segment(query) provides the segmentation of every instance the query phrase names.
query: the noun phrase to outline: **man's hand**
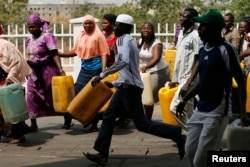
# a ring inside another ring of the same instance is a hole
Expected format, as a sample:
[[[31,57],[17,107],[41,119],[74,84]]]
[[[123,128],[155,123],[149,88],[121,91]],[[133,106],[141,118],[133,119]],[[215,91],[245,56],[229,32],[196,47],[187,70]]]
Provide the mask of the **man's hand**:
[[[188,91],[189,87],[189,84],[184,84],[179,93],[180,98],[181,97],[184,97]]]
[[[112,83],[108,81],[105,81],[104,83],[107,87],[112,88],[114,87]]]
[[[184,109],[184,108],[186,104],[186,103],[182,101],[180,102],[179,103],[176,107],[176,115],[179,116],[185,116]]]
[[[96,84],[100,82],[101,79],[100,76],[98,76],[94,77],[94,78],[91,82],[91,84],[93,87],[97,85]]]
[[[178,86],[178,82],[169,82],[168,84],[169,88],[173,88],[177,86]]]

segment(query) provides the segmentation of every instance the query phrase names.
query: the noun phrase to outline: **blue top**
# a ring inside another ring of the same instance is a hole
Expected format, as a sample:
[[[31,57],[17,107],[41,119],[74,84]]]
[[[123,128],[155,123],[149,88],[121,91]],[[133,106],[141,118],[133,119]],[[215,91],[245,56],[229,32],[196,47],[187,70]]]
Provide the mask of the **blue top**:
[[[228,87],[231,87],[232,80],[232,76],[239,75],[242,71],[239,66],[239,62],[237,58],[237,53],[231,44],[225,42],[221,44],[221,45],[207,49],[206,45],[201,48],[199,54],[199,89],[198,94],[200,99],[197,105],[199,111],[209,112],[209,111],[213,110],[219,106],[222,100],[225,96],[225,92]],[[227,45],[235,52],[232,52],[234,57],[234,61],[230,61],[229,52],[225,46]]]

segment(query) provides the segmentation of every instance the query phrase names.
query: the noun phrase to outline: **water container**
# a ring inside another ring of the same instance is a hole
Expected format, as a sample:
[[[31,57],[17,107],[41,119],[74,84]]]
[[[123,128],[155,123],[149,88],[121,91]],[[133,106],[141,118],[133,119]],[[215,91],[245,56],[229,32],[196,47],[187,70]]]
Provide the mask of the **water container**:
[[[240,119],[236,119],[229,125],[227,141],[228,150],[250,150],[250,126],[246,127],[240,125]]]
[[[170,70],[170,80],[172,78],[173,74],[174,66],[175,64],[176,50],[166,50],[165,53],[164,59],[168,65]]]
[[[144,88],[142,94],[142,103],[145,105],[150,106],[154,104],[153,93],[151,80],[151,76],[150,73],[140,73],[141,78],[144,85]]]
[[[160,89],[158,95],[159,93],[159,101],[162,115],[162,119],[164,123],[175,125],[179,125],[179,124],[176,119],[173,115],[171,111],[170,110],[170,104],[173,98],[176,91],[177,91],[178,87],[170,88],[167,86],[164,87]]]
[[[52,91],[53,103],[55,111],[58,112],[64,113],[67,112],[67,108],[69,104],[75,96],[74,82],[72,76],[54,76],[52,79]]]
[[[103,82],[107,81],[112,82],[118,79],[118,74],[116,71],[116,73],[108,75],[108,76],[101,80],[101,82],[105,83]],[[104,110],[105,112],[111,100],[112,96],[111,96],[109,100],[103,105],[99,112],[100,113],[104,112]],[[116,88],[115,87],[111,88],[111,89],[113,93],[114,94],[116,90]]]
[[[248,73],[247,78],[247,80],[246,85],[247,83],[246,88],[246,98],[247,96],[246,101],[246,112],[249,113],[250,113],[250,76]]]
[[[96,116],[105,103],[109,100],[113,93],[111,89],[106,86],[103,82],[99,82],[96,86],[92,87],[91,83],[91,79],[86,86],[80,91],[70,103],[68,107],[67,106],[67,110],[73,117],[84,125],[85,125],[89,124],[92,119]]]
[[[0,87],[0,107],[2,111],[3,117],[6,123],[16,124],[25,120],[29,118],[26,101],[25,98],[24,90],[21,84],[16,83],[6,86]]]
[[[99,112],[100,113],[102,113],[106,111],[107,107],[108,107],[112,97],[112,95],[107,102],[103,105]],[[111,88],[111,90],[113,93],[114,94],[115,93],[117,89],[114,87],[115,88]]]

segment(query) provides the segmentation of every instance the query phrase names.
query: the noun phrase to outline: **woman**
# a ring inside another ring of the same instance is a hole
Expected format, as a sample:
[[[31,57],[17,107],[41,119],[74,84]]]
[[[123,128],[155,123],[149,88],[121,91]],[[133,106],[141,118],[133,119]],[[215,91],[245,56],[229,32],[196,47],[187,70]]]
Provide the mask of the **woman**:
[[[17,49],[14,44],[13,44],[6,40],[0,38],[0,86],[5,86],[13,83],[17,83],[24,84],[26,80],[25,79],[25,78],[31,71],[23,56]],[[14,144],[20,143],[25,141],[25,136],[24,136],[28,131],[28,126],[24,123],[26,122],[22,122],[15,124],[6,123],[2,115],[1,108],[0,110],[0,139],[2,135],[8,138],[12,138],[9,142],[9,143]],[[3,29],[1,24],[0,27],[0,36],[3,32]]]
[[[30,132],[35,132],[39,130],[37,125],[36,118],[46,116],[52,116],[57,115],[54,110],[53,105],[51,85],[52,76],[65,75],[64,71],[61,64],[60,58],[58,55],[58,48],[56,40],[54,35],[50,33],[46,33],[49,23],[49,22],[43,20],[36,14],[31,14],[27,20],[28,30],[33,35],[26,40],[26,49],[28,56],[28,63],[32,69],[32,73],[28,76],[27,91],[27,103],[29,114],[31,121]]]
[[[149,72],[151,76],[151,81],[152,85],[154,102],[158,102],[158,92],[160,88],[164,87],[165,83],[170,80],[168,79],[170,74],[168,66],[162,57],[163,45],[160,40],[156,39],[153,26],[151,22],[146,22],[142,25],[141,32],[141,39],[137,42],[140,50],[139,54],[141,62],[140,65],[140,69],[142,73]],[[150,120],[151,120],[154,107],[154,103],[153,105],[144,105],[146,117]]]
[[[115,53],[117,52],[116,49],[116,43],[117,37],[114,33],[113,29],[115,24],[116,16],[117,15],[111,14],[106,14],[103,16],[102,23],[102,29],[108,45],[110,52],[110,53],[107,57],[107,67],[111,66],[115,61]]]
[[[69,52],[61,53],[60,54],[61,57],[73,57],[77,55],[81,60],[81,69],[77,78],[77,80],[75,84],[75,93],[78,94],[86,84],[90,81],[92,77],[97,75],[101,72],[106,69],[107,59],[107,55],[111,54],[110,53],[105,37],[96,24],[95,21],[94,17],[90,15],[85,15],[83,18],[83,29],[79,34],[76,40],[74,48],[70,51]],[[72,120],[72,116],[70,114],[66,114],[68,115],[65,115],[65,122],[63,128],[68,129],[70,128],[70,125]],[[98,131],[97,126],[92,129],[89,130],[92,131]]]

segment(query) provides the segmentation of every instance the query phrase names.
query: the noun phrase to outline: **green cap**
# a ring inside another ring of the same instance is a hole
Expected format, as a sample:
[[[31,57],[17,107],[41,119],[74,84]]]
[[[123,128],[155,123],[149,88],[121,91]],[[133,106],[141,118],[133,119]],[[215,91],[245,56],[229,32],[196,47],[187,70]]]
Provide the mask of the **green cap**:
[[[209,25],[213,25],[216,26],[221,29],[225,27],[225,23],[224,18],[220,12],[216,10],[212,9],[209,9],[209,11],[203,15],[199,16],[197,16],[193,17],[193,20],[197,22]]]

